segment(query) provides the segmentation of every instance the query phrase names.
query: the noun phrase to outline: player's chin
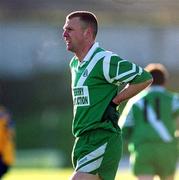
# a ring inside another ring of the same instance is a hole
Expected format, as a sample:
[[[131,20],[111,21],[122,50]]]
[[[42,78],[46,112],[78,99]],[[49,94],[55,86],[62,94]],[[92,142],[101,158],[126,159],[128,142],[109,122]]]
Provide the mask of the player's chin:
[[[72,51],[72,49],[71,48],[67,46],[66,48],[68,51]]]
[[[73,53],[73,48],[71,46],[67,45],[66,48],[68,51],[72,51]]]
[[[70,50],[70,48],[68,44],[66,44],[66,49],[69,50]]]

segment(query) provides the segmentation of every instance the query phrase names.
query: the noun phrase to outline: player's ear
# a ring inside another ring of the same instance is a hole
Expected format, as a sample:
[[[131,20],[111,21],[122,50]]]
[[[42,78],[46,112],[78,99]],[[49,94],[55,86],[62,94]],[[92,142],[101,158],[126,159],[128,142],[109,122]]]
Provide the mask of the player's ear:
[[[93,37],[93,31],[91,27],[89,26],[85,29],[84,33],[85,37],[89,37],[87,38],[92,37]]]

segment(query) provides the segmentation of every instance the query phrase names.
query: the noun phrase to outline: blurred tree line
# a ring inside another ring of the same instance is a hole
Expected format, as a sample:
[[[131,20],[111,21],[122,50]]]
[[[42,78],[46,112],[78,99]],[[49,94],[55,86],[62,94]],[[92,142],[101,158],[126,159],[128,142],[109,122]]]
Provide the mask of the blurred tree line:
[[[65,72],[61,71],[57,74],[58,73],[41,73],[34,76],[30,76],[29,78],[23,79],[15,79],[11,78],[7,79],[1,79],[1,98],[3,103],[14,110],[15,112],[19,113],[26,112],[30,113],[43,110],[45,108],[50,106],[54,106],[60,108],[65,108],[68,104],[70,100],[70,95],[66,96],[66,94],[70,94],[71,93],[70,88],[70,74],[69,74]]]
[[[1,85],[0,98],[1,103],[5,105],[12,112],[12,116],[15,122],[16,136],[16,144],[17,150],[19,149],[23,150],[28,149],[55,149],[61,151],[64,155],[66,159],[66,165],[71,165],[71,154],[73,139],[71,132],[72,111],[72,107],[70,85],[70,76],[69,72],[60,72],[58,73],[43,73],[24,80],[14,79],[1,79],[0,84]]]

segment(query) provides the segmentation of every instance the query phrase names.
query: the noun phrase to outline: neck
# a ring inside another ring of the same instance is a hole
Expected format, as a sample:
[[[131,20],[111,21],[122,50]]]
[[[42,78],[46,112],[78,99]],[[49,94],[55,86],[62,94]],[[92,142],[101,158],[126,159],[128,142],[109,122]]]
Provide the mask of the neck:
[[[81,46],[83,47],[77,52],[75,54],[79,61],[81,62],[84,58],[92,46],[93,46],[94,42],[93,42],[89,43],[89,44],[85,46]]]

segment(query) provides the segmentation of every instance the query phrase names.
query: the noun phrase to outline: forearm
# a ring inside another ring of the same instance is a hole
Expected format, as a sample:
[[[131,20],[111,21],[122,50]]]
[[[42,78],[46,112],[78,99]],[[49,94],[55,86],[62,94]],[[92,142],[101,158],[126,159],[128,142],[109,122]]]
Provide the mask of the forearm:
[[[150,80],[152,79],[148,80],[144,82],[137,84],[130,84],[122,91],[112,100],[114,103],[119,105],[122,102],[129,99],[137,94],[147,87],[151,84],[152,80]]]

